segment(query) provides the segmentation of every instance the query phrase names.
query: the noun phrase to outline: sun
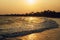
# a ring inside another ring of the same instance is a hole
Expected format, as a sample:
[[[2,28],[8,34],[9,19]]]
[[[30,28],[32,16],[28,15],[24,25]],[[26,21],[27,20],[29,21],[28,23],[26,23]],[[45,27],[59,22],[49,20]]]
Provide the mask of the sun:
[[[34,0],[27,0],[28,4],[35,4],[36,1]]]

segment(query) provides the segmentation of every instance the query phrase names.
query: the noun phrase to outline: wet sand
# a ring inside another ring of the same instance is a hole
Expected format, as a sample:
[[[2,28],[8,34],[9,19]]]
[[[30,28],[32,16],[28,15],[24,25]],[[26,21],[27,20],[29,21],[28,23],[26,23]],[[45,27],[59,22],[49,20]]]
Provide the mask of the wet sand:
[[[45,31],[41,33],[36,33],[28,35],[21,37],[9,38],[5,39],[8,40],[60,40],[60,28],[55,28],[57,29],[53,29]]]

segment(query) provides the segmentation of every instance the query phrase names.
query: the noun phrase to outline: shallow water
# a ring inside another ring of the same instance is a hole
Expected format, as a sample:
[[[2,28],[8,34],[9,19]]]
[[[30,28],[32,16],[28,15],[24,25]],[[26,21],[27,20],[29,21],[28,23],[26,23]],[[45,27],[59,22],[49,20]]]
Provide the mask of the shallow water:
[[[45,17],[7,17],[7,16],[4,17],[4,16],[0,16],[0,34],[6,34],[6,33],[22,32],[22,31],[30,31],[30,30],[35,30],[40,28],[41,29],[41,28],[46,28],[46,26],[50,27],[50,25],[53,27],[54,27],[54,24],[50,24],[49,22],[46,22],[45,25],[41,25],[44,24],[44,21],[51,21],[52,20],[55,21],[58,25],[60,25],[60,18],[45,18]],[[7,38],[5,40],[60,40],[59,36],[60,37],[60,30],[59,30],[60,28],[56,28],[56,29],[50,29],[50,30],[47,30],[40,33],[33,33],[25,36],[22,36],[22,37],[21,36],[20,37],[14,37],[14,38]],[[48,24],[48,25],[47,25]],[[60,26],[59,26],[60,27]]]

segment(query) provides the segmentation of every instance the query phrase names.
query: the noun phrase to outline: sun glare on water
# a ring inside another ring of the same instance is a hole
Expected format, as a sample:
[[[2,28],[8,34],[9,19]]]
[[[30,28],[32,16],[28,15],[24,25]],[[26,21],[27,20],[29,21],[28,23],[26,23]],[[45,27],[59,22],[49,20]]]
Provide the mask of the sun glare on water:
[[[40,23],[46,21],[44,19],[40,18],[32,17],[28,17],[30,18],[25,18],[25,22],[26,21],[30,23]]]

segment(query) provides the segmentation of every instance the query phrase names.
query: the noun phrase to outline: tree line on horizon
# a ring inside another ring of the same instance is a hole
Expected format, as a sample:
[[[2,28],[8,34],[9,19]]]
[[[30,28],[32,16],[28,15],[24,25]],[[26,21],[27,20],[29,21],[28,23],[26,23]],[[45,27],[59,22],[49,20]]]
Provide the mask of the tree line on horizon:
[[[34,13],[34,12],[23,14],[6,14],[2,16],[32,16],[43,17],[51,17],[60,18],[60,12],[50,11],[51,10],[46,10],[42,12],[38,12]],[[0,16],[1,16],[1,15],[0,14]]]

